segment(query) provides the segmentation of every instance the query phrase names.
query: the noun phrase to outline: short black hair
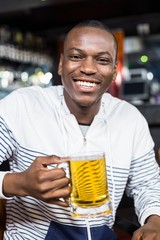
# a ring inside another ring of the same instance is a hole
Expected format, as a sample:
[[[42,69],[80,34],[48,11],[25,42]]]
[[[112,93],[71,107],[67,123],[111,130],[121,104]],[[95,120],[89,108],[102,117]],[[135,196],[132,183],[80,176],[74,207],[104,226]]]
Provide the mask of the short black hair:
[[[76,25],[75,24],[74,28],[83,27],[91,27],[98,28],[108,31],[106,32],[110,32],[112,35],[112,32],[110,28],[102,22],[98,20],[92,19],[88,19],[90,20],[84,20],[80,22]]]

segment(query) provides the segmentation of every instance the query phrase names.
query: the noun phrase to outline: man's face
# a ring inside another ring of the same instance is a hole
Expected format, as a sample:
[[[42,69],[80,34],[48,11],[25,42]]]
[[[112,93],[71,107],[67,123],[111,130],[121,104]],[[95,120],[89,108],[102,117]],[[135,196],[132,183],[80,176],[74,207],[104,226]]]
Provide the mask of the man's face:
[[[107,91],[111,83],[116,77],[117,66],[115,62],[116,54],[113,37],[110,33],[108,33],[104,30],[96,28],[90,27],[83,27],[79,28],[75,28],[70,32],[64,45],[64,52],[60,60],[58,72],[61,76],[61,80],[64,87],[64,94],[66,102],[70,105],[75,104],[79,106],[88,107],[100,101],[102,94]]]

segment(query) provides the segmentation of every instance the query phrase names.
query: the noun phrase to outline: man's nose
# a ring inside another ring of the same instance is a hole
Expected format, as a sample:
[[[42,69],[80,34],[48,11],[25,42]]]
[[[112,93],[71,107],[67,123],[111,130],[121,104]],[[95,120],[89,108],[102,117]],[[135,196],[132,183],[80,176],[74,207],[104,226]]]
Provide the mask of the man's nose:
[[[90,57],[83,59],[83,62],[82,60],[80,70],[86,74],[91,74],[96,73],[97,69],[96,65],[96,61],[94,59]]]

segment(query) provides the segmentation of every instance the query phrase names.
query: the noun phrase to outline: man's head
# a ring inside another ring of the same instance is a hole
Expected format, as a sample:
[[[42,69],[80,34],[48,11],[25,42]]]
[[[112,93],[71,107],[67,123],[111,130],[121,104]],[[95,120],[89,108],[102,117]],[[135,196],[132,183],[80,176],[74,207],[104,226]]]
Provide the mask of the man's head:
[[[112,32],[105,25],[98,21],[94,20],[88,20],[80,23],[70,30],[66,37],[64,41],[64,48],[60,60],[58,72],[61,77],[62,83],[64,86],[64,93],[65,99],[69,107],[72,108],[72,106],[76,105],[80,107],[87,107],[99,105],[102,96],[108,89],[112,81],[115,80],[117,73],[117,43],[115,38]]]
[[[79,23],[72,28],[68,33],[65,38],[64,42],[64,46],[65,48],[65,42],[67,41],[67,37],[68,37],[70,32],[75,29],[78,28],[88,27],[97,28],[101,29],[111,34],[113,38],[115,46],[115,53],[116,51],[115,61],[117,61],[117,57],[118,47],[117,41],[113,33],[109,27],[103,23],[97,20],[92,19],[90,20],[85,20]],[[64,50],[64,48],[62,49]]]

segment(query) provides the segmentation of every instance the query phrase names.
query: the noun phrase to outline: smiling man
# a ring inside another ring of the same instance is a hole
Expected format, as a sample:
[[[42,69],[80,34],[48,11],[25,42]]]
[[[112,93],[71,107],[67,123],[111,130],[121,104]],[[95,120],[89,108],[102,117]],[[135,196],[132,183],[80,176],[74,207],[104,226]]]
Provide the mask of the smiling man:
[[[114,97],[107,93],[112,81],[115,81],[117,73],[117,42],[111,31],[99,21],[93,20],[87,20],[77,25],[68,33],[64,42],[64,47],[60,59],[58,71],[62,81],[62,86],[53,86],[46,88],[35,86],[16,90],[0,101],[0,163],[8,159],[10,166],[10,172],[0,172],[0,198],[6,199],[6,210],[7,218],[4,239],[67,240],[116,240],[116,235],[112,229],[115,221],[116,211],[125,190],[129,196],[134,198],[136,212],[141,226],[134,234],[131,240],[160,240],[160,170],[155,158],[154,144],[150,134],[147,122],[140,112],[131,104]],[[105,152],[107,167],[106,172],[112,211],[108,215],[86,220],[72,217],[68,203],[68,198],[70,194],[70,180],[65,169],[56,165],[68,161],[67,157],[71,154],[86,150],[91,151],[101,151]]]
[[[83,28],[77,26],[68,34],[65,40],[63,53],[61,56],[58,73],[61,75],[61,79],[64,87],[64,95],[67,105],[70,110],[75,116],[78,122],[87,124],[91,124],[94,117],[99,110],[100,107],[102,94],[107,91],[112,81],[115,80],[117,73],[117,46],[114,38],[112,34],[101,27],[97,28],[93,27],[85,26]]]

